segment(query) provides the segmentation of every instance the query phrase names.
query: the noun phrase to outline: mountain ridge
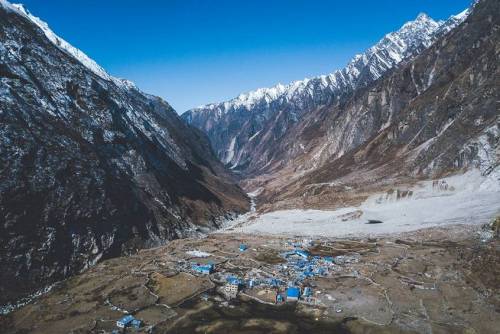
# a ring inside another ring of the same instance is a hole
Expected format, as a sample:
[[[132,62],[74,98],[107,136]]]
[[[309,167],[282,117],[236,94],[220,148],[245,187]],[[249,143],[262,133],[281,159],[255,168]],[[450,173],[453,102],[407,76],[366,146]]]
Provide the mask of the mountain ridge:
[[[396,187],[398,183],[411,183],[421,179],[432,179],[477,168],[485,175],[494,174],[499,164],[500,121],[498,111],[498,48],[498,19],[491,15],[499,6],[493,2],[481,1],[476,3],[469,17],[449,33],[443,35],[430,47],[364,88],[357,90],[342,100],[308,114],[290,130],[273,152],[273,162],[262,174],[246,180],[248,187],[263,187],[261,202],[268,203],[275,202],[267,208],[296,206],[303,207],[317,207],[339,205],[348,200],[358,201],[372,191]]]
[[[105,80],[112,81],[116,84],[124,87],[138,89],[132,81],[125,79],[114,77],[107,73],[105,69],[103,68],[95,61],[82,51],[72,45],[52,31],[46,22],[35,16],[20,3],[14,4],[11,3],[6,0],[0,0],[0,5],[6,9],[14,12],[25,17],[39,27],[50,41],[59,48],[73,57],[98,76]]]
[[[259,146],[271,146],[286,132],[288,128],[309,111],[330,103],[341,95],[363,86],[375,80],[402,61],[430,46],[439,35],[447,32],[466,18],[469,10],[465,9],[462,13],[455,15],[444,21],[436,22],[424,13],[419,14],[415,20],[407,22],[397,31],[387,34],[377,43],[362,54],[356,55],[345,68],[327,75],[296,81],[286,85],[279,84],[271,88],[263,88],[240,95],[236,98],[225,102],[208,104],[188,111],[182,114],[183,119],[207,133],[216,152],[220,159],[231,168],[247,174],[257,173],[267,163],[265,154],[257,162],[251,157],[259,150]],[[269,127],[269,123],[276,123]]]
[[[106,258],[133,253],[141,248],[162,245],[175,238],[198,235],[218,227],[226,220],[249,209],[248,198],[213,154],[206,136],[200,131],[186,124],[163,99],[143,93],[120,80],[99,75],[79,59],[48,37],[46,31],[16,7],[2,0],[0,10],[0,176],[0,260],[2,264],[0,294],[0,304],[17,299],[41,287],[75,274]]]

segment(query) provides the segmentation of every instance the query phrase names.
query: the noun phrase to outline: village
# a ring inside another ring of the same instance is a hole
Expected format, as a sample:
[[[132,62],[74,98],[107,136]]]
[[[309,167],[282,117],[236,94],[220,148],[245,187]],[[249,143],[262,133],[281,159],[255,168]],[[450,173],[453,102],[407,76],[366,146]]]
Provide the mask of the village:
[[[196,277],[209,279],[213,284],[210,288],[196,295],[206,300],[211,295],[223,305],[229,306],[229,302],[239,296],[251,299],[260,303],[277,306],[287,303],[299,303],[310,306],[326,306],[317,295],[322,292],[314,289],[318,286],[314,278],[328,278],[342,270],[341,265],[357,262],[359,254],[331,256],[324,251],[325,245],[307,239],[302,240],[285,240],[281,241],[280,249],[271,251],[249,247],[246,243],[240,243],[235,249],[234,253],[226,257],[195,249],[185,251],[186,259],[180,259],[175,262],[175,271]],[[122,330],[126,328],[139,329],[145,322],[127,313],[116,322],[116,326]],[[336,307],[335,312],[339,314],[343,310]],[[326,296],[331,301],[336,299]],[[314,248],[314,252],[309,251]]]
[[[495,252],[498,242],[492,232],[481,227],[460,228],[430,229],[396,237],[346,239],[322,237],[312,238],[301,236],[282,237],[235,234],[212,234],[206,237],[175,240],[164,246],[143,250],[127,257],[106,260],[82,274],[61,283],[20,310],[4,318],[5,333],[19,333],[9,328],[20,328],[32,333],[67,333],[68,327],[75,333],[232,333],[240,331],[294,333],[364,333],[379,329],[386,333],[400,333],[400,323],[418,332],[429,327],[429,318],[442,319],[439,324],[431,323],[436,331],[461,333],[472,325],[484,332],[492,332],[496,311],[491,307],[498,290]],[[484,282],[486,289],[478,290],[474,282]],[[446,325],[458,318],[463,320],[463,324]],[[447,306],[448,312],[444,317],[438,311]],[[464,296],[475,304],[463,302]],[[458,287],[461,294],[454,294]]]
[[[236,298],[239,292],[252,296],[258,301],[269,303],[273,302],[277,304],[285,302],[296,302],[299,300],[314,304],[313,289],[308,279],[317,276],[327,277],[334,263],[333,257],[329,256],[324,257],[316,256],[312,256],[307,250],[301,249],[298,244],[296,249],[292,251],[288,251],[281,254],[286,263],[277,264],[268,268],[253,269],[249,271],[241,278],[230,273],[220,272],[216,272],[216,267],[213,263],[203,264],[196,263],[192,265],[192,271],[203,274],[210,274],[214,273],[214,279],[218,283],[223,284],[219,290],[229,299]],[[244,252],[248,249],[244,243],[239,246],[239,252]]]

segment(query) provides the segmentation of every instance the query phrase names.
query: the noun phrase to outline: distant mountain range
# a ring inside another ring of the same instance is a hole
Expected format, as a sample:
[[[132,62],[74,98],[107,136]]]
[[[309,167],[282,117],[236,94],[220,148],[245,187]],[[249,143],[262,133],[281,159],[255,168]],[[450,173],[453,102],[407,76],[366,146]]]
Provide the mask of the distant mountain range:
[[[424,14],[403,25],[400,30],[389,34],[363,54],[357,56],[343,69],[327,75],[243,94],[230,101],[206,105],[183,113],[182,118],[206,133],[219,157],[228,167],[240,173],[241,183],[246,189],[260,194],[258,198],[260,210],[273,210],[283,208],[329,208],[358,203],[370,193],[400,183],[410,183],[422,178],[432,178],[477,167],[485,174],[495,172],[499,164],[499,75],[498,70],[499,16],[494,14],[500,12],[498,1],[476,1],[471,8],[445,21],[436,22]]]
[[[405,24],[397,31],[387,34],[376,44],[363,53],[355,56],[344,69],[336,71],[330,74],[294,82],[284,85],[279,84],[271,88],[263,88],[240,95],[236,98],[225,102],[208,104],[188,111],[182,115],[186,121],[207,133],[218,156],[227,166],[247,174],[254,174],[272,162],[272,153],[269,152],[292,126],[307,113],[337,101],[343,96],[357,89],[364,87],[379,78],[402,61],[410,58],[426,49],[438,38],[452,29],[463,21],[469,13],[468,9],[446,20],[437,22],[425,14],[419,14],[416,19]]]
[[[139,248],[163,244],[172,239],[198,233],[218,227],[223,220],[249,209],[248,198],[234,182],[214,155],[204,134],[183,122],[173,109],[160,98],[143,93],[128,81],[111,77],[91,59],[53,33],[46,24],[26,11],[23,7],[0,0],[0,262],[2,266],[0,273],[0,303],[13,300],[40,287],[78,272],[104,258],[134,252]]]

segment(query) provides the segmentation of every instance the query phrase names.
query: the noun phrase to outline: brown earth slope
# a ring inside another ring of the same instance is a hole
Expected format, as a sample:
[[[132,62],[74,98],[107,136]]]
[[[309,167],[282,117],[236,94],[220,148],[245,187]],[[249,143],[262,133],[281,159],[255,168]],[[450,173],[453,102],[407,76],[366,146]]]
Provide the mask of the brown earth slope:
[[[274,163],[255,177],[243,181],[244,186],[250,189],[263,186],[265,190],[261,195],[260,203],[272,203],[267,207],[328,207],[340,196],[359,200],[364,194],[389,184],[401,182],[412,182],[417,179],[436,177],[474,167],[487,174],[499,164],[500,112],[500,75],[498,66],[500,57],[500,15],[500,2],[492,0],[477,2],[468,18],[460,25],[413,59],[403,62],[400,66],[365,88],[357,90],[334,104],[307,114],[285,137],[275,151]]]

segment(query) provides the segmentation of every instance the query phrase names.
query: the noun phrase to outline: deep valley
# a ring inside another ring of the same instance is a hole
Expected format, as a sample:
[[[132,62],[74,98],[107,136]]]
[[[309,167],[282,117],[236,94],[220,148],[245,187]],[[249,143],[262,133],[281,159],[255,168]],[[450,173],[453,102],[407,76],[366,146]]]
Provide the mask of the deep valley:
[[[101,66],[53,32],[46,23],[19,4],[0,0],[0,333],[375,333],[499,333],[500,316],[500,0],[477,0],[459,13],[438,21],[423,12],[387,35],[332,73],[247,92],[229,100],[207,104],[181,113],[160,97],[144,92],[130,81],[109,75]]]

